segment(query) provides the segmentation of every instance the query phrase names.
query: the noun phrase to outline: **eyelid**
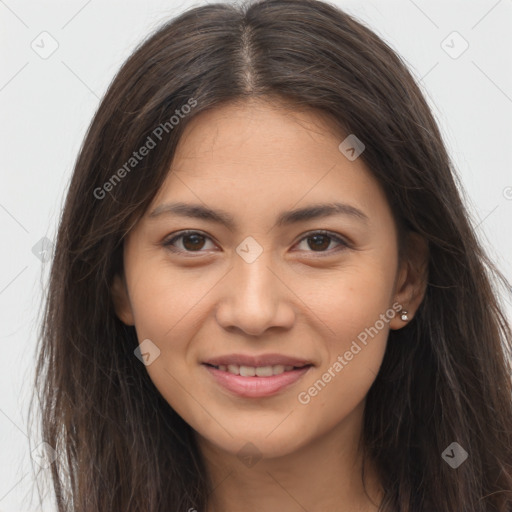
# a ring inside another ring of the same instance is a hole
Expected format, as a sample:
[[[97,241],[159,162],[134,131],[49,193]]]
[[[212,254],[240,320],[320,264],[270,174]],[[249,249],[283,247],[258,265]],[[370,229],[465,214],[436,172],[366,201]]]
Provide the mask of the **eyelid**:
[[[338,248],[327,250],[329,251],[304,251],[311,254],[317,254],[321,257],[323,255],[327,256],[337,252],[344,249],[352,248],[352,243],[345,237],[337,233],[328,230],[322,229],[315,230],[311,230],[301,235],[298,241],[294,246],[306,239],[311,237],[315,235],[325,235],[327,236],[339,244]]]
[[[316,255],[315,257],[326,257],[345,249],[353,248],[353,244],[345,237],[337,233],[323,229],[309,230],[301,235],[297,242],[293,244],[294,246],[306,239],[316,235],[326,235],[334,241],[338,243],[339,247],[325,251],[304,251],[304,252]],[[198,234],[209,240],[214,241],[212,237],[199,230],[181,230],[170,235],[171,238],[166,238],[162,243],[163,246],[176,254],[185,254],[192,257],[198,256],[205,252],[201,250],[197,251],[186,251],[174,248],[172,244],[177,240],[185,236],[193,234]]]
[[[201,235],[206,239],[211,239],[209,240],[214,241],[212,237],[203,232],[199,230],[183,230],[174,233],[170,235],[170,238],[166,238],[162,243],[163,247],[168,249],[177,254],[185,254],[189,256],[199,255],[205,252],[204,250],[198,251],[186,251],[173,247],[173,242],[179,239],[188,235],[197,234]]]

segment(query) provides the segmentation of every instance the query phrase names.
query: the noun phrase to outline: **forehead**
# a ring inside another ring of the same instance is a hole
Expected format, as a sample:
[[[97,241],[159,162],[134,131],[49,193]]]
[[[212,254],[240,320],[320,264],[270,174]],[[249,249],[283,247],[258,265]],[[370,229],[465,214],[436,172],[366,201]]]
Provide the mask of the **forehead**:
[[[257,99],[240,102],[232,102],[201,113],[193,118],[186,128],[177,148],[173,167],[179,167],[178,163],[187,163],[186,169],[191,173],[194,169],[194,160],[200,160],[203,166],[205,160],[210,160],[214,167],[219,159],[250,166],[261,171],[292,170],[282,164],[291,163],[295,167],[306,167],[312,158],[318,159],[319,153],[324,153],[329,146],[337,146],[343,137],[332,121],[326,114],[312,109],[297,111],[290,105],[272,103]],[[306,165],[298,164],[306,156]],[[327,160],[330,154],[325,154]]]
[[[196,115],[188,124],[180,140],[168,175],[148,211],[152,211],[162,203],[173,200],[193,202],[236,212],[248,212],[260,216],[269,211],[328,202],[345,202],[370,213],[386,207],[386,200],[382,191],[361,158],[351,161],[338,149],[345,136],[324,113],[313,110],[295,111],[289,107],[256,100],[226,104]]]

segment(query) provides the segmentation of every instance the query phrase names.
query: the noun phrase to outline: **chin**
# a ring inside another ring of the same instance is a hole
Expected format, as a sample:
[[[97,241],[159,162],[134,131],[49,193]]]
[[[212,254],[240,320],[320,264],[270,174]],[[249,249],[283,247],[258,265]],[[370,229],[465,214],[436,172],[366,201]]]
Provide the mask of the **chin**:
[[[279,423],[271,425],[254,423],[246,429],[236,427],[232,422],[232,430],[236,430],[237,434],[232,437],[224,431],[222,436],[206,435],[202,432],[198,432],[199,436],[209,444],[213,446],[215,450],[223,451],[235,456],[243,463],[247,460],[265,459],[282,457],[290,454],[296,451],[308,441],[305,438],[297,436],[300,432],[304,437],[304,430],[292,431],[288,428],[277,426]]]

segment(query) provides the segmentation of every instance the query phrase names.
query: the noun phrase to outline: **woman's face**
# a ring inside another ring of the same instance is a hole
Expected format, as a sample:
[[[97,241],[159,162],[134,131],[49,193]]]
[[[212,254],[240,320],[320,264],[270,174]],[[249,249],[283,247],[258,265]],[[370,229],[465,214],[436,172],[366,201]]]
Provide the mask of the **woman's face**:
[[[330,124],[316,113],[291,114],[260,102],[223,106],[199,115],[188,125],[178,147],[171,171],[147,212],[126,239],[124,249],[125,281],[115,279],[114,290],[117,314],[126,323],[135,326],[150,378],[165,400],[197,432],[202,442],[233,454],[242,449],[255,450],[264,457],[285,455],[316,441],[326,433],[360,425],[366,395],[381,366],[389,330],[405,326],[397,313],[400,303],[409,313],[409,320],[420,300],[413,274],[399,264],[396,227],[385,196],[361,159],[339,150],[342,139]],[[322,207],[336,203],[341,205],[336,213],[322,214]],[[169,205],[177,203],[188,206],[179,210]],[[196,215],[185,213],[194,205]]]

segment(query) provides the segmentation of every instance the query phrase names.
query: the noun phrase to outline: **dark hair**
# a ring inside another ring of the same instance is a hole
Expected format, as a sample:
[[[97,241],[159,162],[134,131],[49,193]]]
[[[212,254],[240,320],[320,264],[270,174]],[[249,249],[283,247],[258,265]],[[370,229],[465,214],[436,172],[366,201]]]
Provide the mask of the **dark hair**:
[[[164,401],[133,351],[139,345],[134,327],[123,324],[115,314],[111,293],[112,276],[123,271],[123,239],[145,211],[168,174],[177,144],[187,124],[199,113],[227,102],[256,98],[325,114],[343,134],[354,134],[367,146],[361,157],[385,191],[401,233],[414,231],[429,242],[428,282],[425,296],[413,320],[402,329],[390,331],[383,364],[367,396],[362,447],[375,460],[385,492],[381,512],[462,511],[466,512],[512,511],[512,389],[510,361],[504,355],[512,352],[512,335],[498,299],[498,283],[511,287],[485,253],[471,225],[470,216],[461,199],[462,189],[428,105],[402,59],[370,29],[333,5],[314,0],[261,0],[243,5],[212,4],[190,9],[164,25],[136,49],[114,78],[93,119],[76,162],[59,227],[41,331],[35,385],[41,405],[43,439],[60,454],[50,469],[59,512],[203,510],[207,507],[210,484],[190,426]],[[442,460],[441,454],[454,440],[469,452],[469,459],[455,470]],[[134,151],[147,143],[149,136],[157,146],[133,165],[127,166]]]

